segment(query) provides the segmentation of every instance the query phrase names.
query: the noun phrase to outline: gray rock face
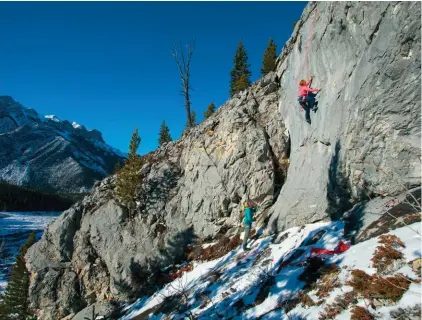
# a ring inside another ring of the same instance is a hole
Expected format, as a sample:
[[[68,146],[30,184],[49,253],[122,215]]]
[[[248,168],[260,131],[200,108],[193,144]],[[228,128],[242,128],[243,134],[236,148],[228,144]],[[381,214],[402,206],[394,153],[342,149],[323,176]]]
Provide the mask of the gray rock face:
[[[421,44],[420,39],[421,33],[420,4],[415,2],[391,2],[377,3],[355,2],[317,2],[307,6],[280,58],[277,70],[281,87],[280,91],[279,110],[291,137],[291,151],[288,178],[274,207],[270,225],[272,231],[337,216],[369,191],[379,194],[396,194],[403,191],[402,184],[411,187],[420,185],[421,167],[421,139],[420,135],[421,119]],[[315,75],[312,86],[323,90],[317,95],[319,109],[315,114],[311,112],[312,125],[307,124],[297,102],[298,81],[310,75]]]
[[[137,197],[137,214],[133,220],[128,220],[126,210],[119,205],[114,196],[115,177],[110,177],[95,185],[93,193],[64,213],[49,227],[40,241],[30,248],[26,257],[28,267],[33,275],[30,292],[31,305],[39,311],[40,319],[57,319],[77,312],[94,303],[137,295],[156,280],[151,275],[160,268],[181,259],[185,245],[196,240],[206,240],[237,232],[241,221],[240,207],[243,200],[249,198],[262,203],[263,212],[260,221],[270,216],[269,231],[276,231],[291,226],[337,217],[362,199],[369,188],[373,194],[400,194],[402,188],[395,181],[398,175],[405,185],[412,186],[420,183],[420,30],[420,6],[413,3],[321,3],[308,5],[278,60],[277,72],[267,75],[220,107],[214,115],[189,131],[178,141],[172,142],[144,157],[145,163],[140,173],[144,181]],[[315,74],[314,86],[324,87],[319,96],[319,109],[312,117],[312,125],[306,123],[297,103],[297,83],[308,73]]]
[[[236,232],[241,223],[240,202],[248,197],[261,202],[264,208],[271,206],[276,188],[280,188],[285,174],[280,168],[280,160],[288,157],[288,137],[277,111],[278,95],[274,72],[259,81],[251,89],[228,101],[210,118],[194,128],[181,140],[169,143],[145,157],[145,164],[139,174],[143,177],[143,183],[137,198],[138,213],[133,220],[129,220],[126,210],[119,205],[114,195],[115,177],[110,177],[95,185],[92,194],[65,212],[50,225],[39,242],[29,249],[26,262],[34,277],[30,291],[32,305],[39,310],[40,319],[57,319],[73,314],[97,301],[102,302],[112,299],[126,299],[141,292],[152,279],[147,278],[161,267],[169,265],[182,257],[187,244],[200,240],[211,239],[230,230]],[[66,287],[56,284],[68,282]]]
[[[100,132],[96,130],[88,130],[78,124],[60,120],[53,116],[41,118],[35,110],[25,108],[10,97],[0,95],[0,179],[19,185],[54,192],[65,192],[74,193],[90,191],[95,180],[101,180],[113,171],[116,163],[124,158],[122,154],[105,143]]]

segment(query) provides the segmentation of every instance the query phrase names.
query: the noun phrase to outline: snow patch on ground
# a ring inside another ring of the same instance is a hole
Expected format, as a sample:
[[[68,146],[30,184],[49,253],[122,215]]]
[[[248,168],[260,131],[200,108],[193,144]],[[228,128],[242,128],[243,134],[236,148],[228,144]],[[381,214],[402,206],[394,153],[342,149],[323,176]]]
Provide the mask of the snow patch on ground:
[[[240,248],[229,253],[224,257],[208,262],[195,264],[193,270],[184,274],[182,278],[176,279],[150,297],[143,297],[125,309],[127,313],[120,319],[129,320],[146,312],[151,312],[149,319],[164,319],[164,315],[154,311],[165,298],[182,291],[188,296],[189,311],[198,319],[219,319],[224,318],[239,319],[286,319],[294,315],[300,315],[309,319],[318,319],[319,314],[327,304],[335,301],[336,297],[352,290],[345,283],[350,276],[350,269],[360,269],[370,274],[375,273],[370,260],[378,244],[378,237],[353,246],[343,253],[327,257],[326,263],[336,263],[340,269],[339,279],[343,285],[334,289],[320,306],[305,307],[298,303],[286,316],[283,303],[295,297],[305,284],[297,278],[306,267],[298,265],[287,265],[277,273],[279,265],[300,248],[304,249],[303,254],[294,259],[293,263],[302,261],[309,256],[312,247],[334,249],[343,238],[343,223],[335,223],[319,223],[308,225],[302,228],[292,228],[279,235],[278,239],[285,239],[278,244],[271,236],[251,242],[252,250],[245,254]],[[400,238],[407,245],[402,251],[407,263],[421,256],[421,237],[405,227],[389,232]],[[421,300],[421,285],[413,283],[397,305],[384,307],[370,311],[377,314],[383,319],[390,319],[389,312],[399,307],[414,306]],[[269,276],[274,276],[274,281],[265,300],[258,304],[254,304],[263,282]],[[306,245],[313,236],[324,229],[326,234],[315,244]],[[406,264],[399,271],[414,278],[418,277]],[[338,315],[336,319],[350,319],[350,308]],[[183,319],[189,312],[182,313],[171,319]],[[421,230],[421,223],[414,223],[411,228]],[[312,290],[308,295],[313,296]],[[363,305],[363,301],[358,302]]]

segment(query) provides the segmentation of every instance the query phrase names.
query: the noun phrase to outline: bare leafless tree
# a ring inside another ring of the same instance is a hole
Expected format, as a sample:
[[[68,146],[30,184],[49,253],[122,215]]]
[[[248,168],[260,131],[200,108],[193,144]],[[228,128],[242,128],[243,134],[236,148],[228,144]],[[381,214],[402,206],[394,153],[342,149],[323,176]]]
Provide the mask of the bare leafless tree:
[[[197,318],[193,314],[190,309],[189,302],[190,289],[188,283],[186,275],[185,274],[175,280],[168,285],[168,289],[170,289],[167,294],[164,290],[158,292],[158,296],[162,298],[162,303],[165,303],[165,301],[177,300],[177,311],[183,313],[187,313],[188,319],[193,320]]]
[[[172,54],[175,59],[176,63],[178,67],[182,84],[182,90],[180,91],[180,95],[184,96],[185,102],[185,107],[187,115],[187,119],[188,127],[190,128],[194,126],[193,119],[191,112],[190,89],[190,71],[191,61],[194,51],[195,42],[192,39],[186,46],[186,54],[181,42],[180,42],[178,47],[175,43],[173,46]]]

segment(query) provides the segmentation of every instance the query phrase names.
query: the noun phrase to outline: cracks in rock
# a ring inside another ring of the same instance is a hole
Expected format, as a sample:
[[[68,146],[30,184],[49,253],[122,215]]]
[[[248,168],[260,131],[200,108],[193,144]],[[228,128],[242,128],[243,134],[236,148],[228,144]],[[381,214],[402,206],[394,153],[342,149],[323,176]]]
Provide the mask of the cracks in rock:
[[[349,9],[353,6],[350,4],[346,4],[345,9],[345,13],[346,19],[348,14]]]
[[[371,44],[373,40],[373,39],[377,34],[379,30],[380,25],[387,11],[390,6],[390,4],[388,4],[386,8],[383,13],[382,13],[380,18],[377,24],[376,25],[374,30],[369,37],[369,44]]]
[[[324,141],[318,140],[315,142],[318,142],[326,146],[330,146],[332,144],[328,141]]]
[[[328,23],[329,24],[326,24],[323,32],[321,38],[320,36],[319,42],[321,43],[322,40],[325,35],[329,25],[331,25],[333,22],[333,16],[332,3],[330,3],[330,5],[329,9],[328,9],[330,13],[330,17]]]
[[[329,25],[332,23],[332,17],[331,17],[329,22],[330,23],[326,25],[321,37],[320,36],[319,42],[321,43],[323,38],[325,35]]]
[[[347,28],[344,22],[343,23],[343,19],[340,19],[340,23],[339,34],[340,34]]]
[[[229,194],[226,184],[225,186],[225,184],[223,179],[220,173],[219,172],[218,167],[208,152],[205,146],[205,144],[203,140],[202,139],[201,143],[205,153],[210,161],[211,161],[212,165],[215,167],[216,171],[219,176],[221,183],[225,191],[227,197]]]
[[[299,38],[298,47],[299,53],[302,53],[302,36],[299,36],[300,40]]]
[[[270,138],[268,133],[263,125],[253,116],[249,115],[250,119],[252,120],[254,124],[262,130],[267,146],[268,144],[271,160],[272,160],[272,164],[274,176],[273,184],[274,184],[273,204],[276,202],[282,188],[286,180],[287,176],[287,170],[283,170],[283,168],[281,168],[281,164],[276,155],[270,142]],[[288,158],[290,155],[290,138],[289,136],[288,145]]]

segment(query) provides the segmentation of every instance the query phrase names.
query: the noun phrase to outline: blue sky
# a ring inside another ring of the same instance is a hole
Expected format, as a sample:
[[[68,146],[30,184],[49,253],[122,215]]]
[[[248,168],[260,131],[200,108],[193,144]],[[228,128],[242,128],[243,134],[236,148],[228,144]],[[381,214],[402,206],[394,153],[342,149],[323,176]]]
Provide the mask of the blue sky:
[[[192,105],[197,114],[197,119],[201,120],[208,104],[213,101],[218,107],[229,98],[229,83],[234,54],[239,40],[243,41],[249,56],[253,81],[259,79],[263,53],[271,36],[276,41],[278,54],[291,35],[294,23],[300,16],[307,2],[0,2],[0,44],[0,95],[10,95],[25,106],[33,108],[42,114],[53,114],[64,120],[75,121],[89,128],[100,130],[107,143],[126,152],[132,132],[138,126],[142,140],[139,153],[143,154],[156,148],[159,128],[162,121],[166,120],[174,139],[179,138],[186,121],[183,105],[183,96],[179,96],[180,80],[177,68],[171,53],[172,44],[180,40],[185,43],[194,38],[197,43],[191,66]]]

